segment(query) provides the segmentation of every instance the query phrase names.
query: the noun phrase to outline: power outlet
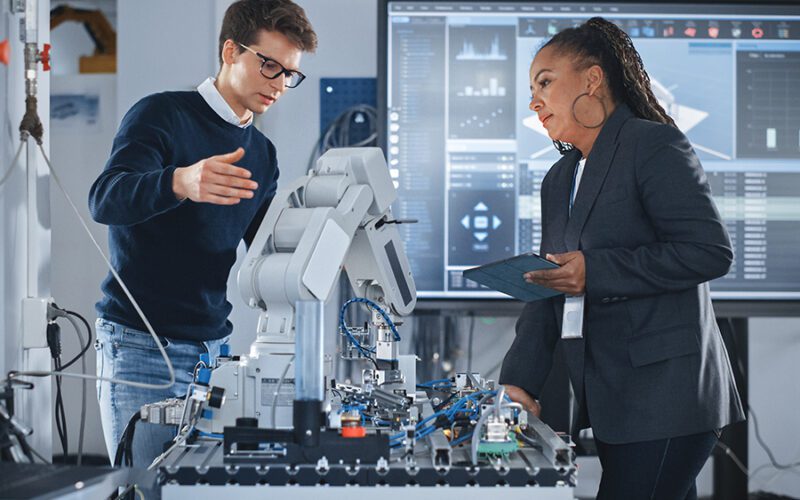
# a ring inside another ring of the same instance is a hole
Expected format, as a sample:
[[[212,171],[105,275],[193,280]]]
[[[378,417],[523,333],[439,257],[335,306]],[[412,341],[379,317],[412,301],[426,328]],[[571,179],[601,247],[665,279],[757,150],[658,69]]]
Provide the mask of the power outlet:
[[[23,349],[40,348],[44,348],[48,347],[47,339],[48,307],[52,302],[52,298],[37,298],[29,297],[23,299],[22,304]]]

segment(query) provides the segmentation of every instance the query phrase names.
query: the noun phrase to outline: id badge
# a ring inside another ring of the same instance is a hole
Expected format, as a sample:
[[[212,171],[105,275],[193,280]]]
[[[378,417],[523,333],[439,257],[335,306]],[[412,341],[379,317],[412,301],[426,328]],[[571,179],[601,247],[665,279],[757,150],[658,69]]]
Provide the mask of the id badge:
[[[584,295],[578,296],[567,296],[565,300],[562,323],[562,331],[561,335],[562,339],[578,339],[583,337],[584,299]]]

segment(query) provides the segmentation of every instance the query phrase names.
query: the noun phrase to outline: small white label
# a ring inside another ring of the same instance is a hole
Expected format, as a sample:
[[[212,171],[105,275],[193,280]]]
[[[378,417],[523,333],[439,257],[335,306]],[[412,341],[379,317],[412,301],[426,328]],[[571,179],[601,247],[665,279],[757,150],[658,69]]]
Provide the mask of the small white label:
[[[562,333],[561,337],[564,339],[574,339],[583,337],[584,301],[584,295],[579,296],[567,296],[565,300],[562,323]]]
[[[285,378],[280,388],[280,393],[276,399],[275,394],[278,388],[279,382],[279,378],[263,378],[261,384],[261,402],[262,406],[271,406],[274,399],[276,407],[292,407],[295,394],[295,378]]]

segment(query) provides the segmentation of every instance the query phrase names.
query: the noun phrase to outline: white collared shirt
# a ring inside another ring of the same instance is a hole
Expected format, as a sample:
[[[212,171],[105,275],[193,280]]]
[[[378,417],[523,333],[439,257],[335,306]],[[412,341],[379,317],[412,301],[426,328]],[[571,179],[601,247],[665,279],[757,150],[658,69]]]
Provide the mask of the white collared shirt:
[[[575,187],[575,191],[576,197],[578,191],[584,170],[585,165],[586,161],[586,158],[582,158],[579,162],[577,167],[578,171],[576,175]]]
[[[251,125],[253,121],[253,114],[251,113],[249,119],[244,123],[241,122],[241,118],[235,113],[231,107],[225,100],[214,84],[215,78],[209,77],[197,87],[197,90],[211,108],[225,121],[241,128],[245,128]]]
[[[569,212],[571,216],[572,209],[576,200],[586,160],[585,158],[582,158],[576,166],[576,170],[571,188],[569,204]]]

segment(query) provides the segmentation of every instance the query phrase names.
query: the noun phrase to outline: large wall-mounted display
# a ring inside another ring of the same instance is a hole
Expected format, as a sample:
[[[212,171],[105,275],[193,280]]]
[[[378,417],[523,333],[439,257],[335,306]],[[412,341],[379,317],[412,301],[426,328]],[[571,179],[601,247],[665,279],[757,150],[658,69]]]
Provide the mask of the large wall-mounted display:
[[[536,50],[552,35],[598,14],[616,23],[630,35],[648,70],[656,96],[691,141],[706,170],[717,205],[726,223],[735,248],[735,264],[728,275],[711,283],[715,299],[800,299],[800,91],[800,7],[796,5],[694,4],[683,3],[609,4],[543,2],[386,1],[380,11],[379,100],[387,158],[401,199],[395,209],[397,217],[416,219],[420,222],[401,226],[420,298],[493,298],[501,296],[461,277],[464,269],[539,248],[541,230],[539,189],[543,177],[559,156],[541,123],[528,108],[530,97],[528,67]]]

